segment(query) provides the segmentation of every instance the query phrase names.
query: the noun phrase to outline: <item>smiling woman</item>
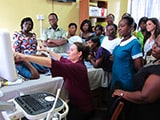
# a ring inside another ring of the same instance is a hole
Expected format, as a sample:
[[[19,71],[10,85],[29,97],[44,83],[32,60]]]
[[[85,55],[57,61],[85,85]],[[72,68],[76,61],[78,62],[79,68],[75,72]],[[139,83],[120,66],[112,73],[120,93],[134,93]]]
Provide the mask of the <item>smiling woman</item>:
[[[17,30],[13,35],[13,48],[15,52],[17,52],[30,55],[35,55],[37,51],[37,44],[36,34],[32,32],[33,26],[34,25],[32,19],[30,17],[26,17],[24,18],[23,18],[20,25],[21,27],[21,31],[17,32]],[[35,79],[39,78],[39,72],[42,73],[44,73],[48,71],[49,69],[43,66],[33,63],[31,63],[26,60],[22,61],[16,61],[16,68],[19,74],[20,74],[24,77],[30,79]]]
[[[37,44],[36,34],[31,32],[33,28],[33,24],[34,26],[32,19],[29,17],[25,17],[27,18],[23,18],[21,22],[21,31],[17,32],[16,31],[13,35],[13,47],[16,52],[19,52],[25,54],[32,54],[30,55],[36,54],[37,50],[37,46],[38,42]],[[30,47],[30,49],[27,48]]]

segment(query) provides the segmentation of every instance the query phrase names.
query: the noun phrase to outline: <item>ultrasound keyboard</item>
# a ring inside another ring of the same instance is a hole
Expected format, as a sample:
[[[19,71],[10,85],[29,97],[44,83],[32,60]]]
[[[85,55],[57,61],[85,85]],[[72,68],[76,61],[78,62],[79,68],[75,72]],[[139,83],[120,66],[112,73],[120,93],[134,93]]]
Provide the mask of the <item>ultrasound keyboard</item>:
[[[32,118],[31,116],[36,116],[36,118],[40,118],[39,114],[40,115],[47,114],[47,113],[52,107],[54,103],[55,98],[56,96],[50,93],[46,92],[41,92],[39,93],[30,94],[26,95],[20,96],[14,99],[14,102],[18,108],[22,111],[23,111],[24,114],[30,116],[30,118]],[[59,97],[58,99],[55,107],[55,111],[59,111],[63,109],[64,105],[61,99]]]

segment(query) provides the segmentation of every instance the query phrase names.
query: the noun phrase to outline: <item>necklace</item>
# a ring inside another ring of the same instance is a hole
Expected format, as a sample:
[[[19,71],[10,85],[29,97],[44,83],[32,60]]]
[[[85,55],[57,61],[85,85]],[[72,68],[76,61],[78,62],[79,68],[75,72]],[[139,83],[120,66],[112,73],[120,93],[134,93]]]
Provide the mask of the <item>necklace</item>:
[[[160,64],[160,59],[156,59],[154,62],[153,60],[153,64],[158,65]]]

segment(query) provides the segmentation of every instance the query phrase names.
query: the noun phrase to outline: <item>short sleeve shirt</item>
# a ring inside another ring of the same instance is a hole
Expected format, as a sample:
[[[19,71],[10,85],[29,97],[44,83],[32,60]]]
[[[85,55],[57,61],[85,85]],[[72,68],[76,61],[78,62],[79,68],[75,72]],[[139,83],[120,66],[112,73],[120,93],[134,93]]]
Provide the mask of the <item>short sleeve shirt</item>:
[[[110,61],[109,60],[110,55],[111,55],[109,51],[101,47],[100,46],[97,52],[96,51],[95,60],[96,60],[102,57],[103,57],[103,62],[102,60],[101,69],[102,67],[104,71],[111,71],[108,64],[109,64]],[[91,54],[94,55],[94,53]]]
[[[113,51],[113,58],[112,75],[111,88],[114,89],[118,88],[120,89],[132,91],[133,89],[134,84],[133,77],[135,73],[134,64],[134,59],[141,57],[142,57],[142,51],[141,46],[139,42],[135,37],[132,37],[128,40],[120,43],[120,45],[116,46],[114,50]]]
[[[66,31],[59,27],[58,26],[56,30],[55,31],[52,27],[48,27],[50,28],[47,28],[43,31],[42,36],[41,40],[42,38],[42,40],[55,39],[67,38],[66,33]],[[67,45],[65,43],[65,45],[54,47],[49,48],[50,50],[55,52],[58,53],[66,53],[67,49]]]

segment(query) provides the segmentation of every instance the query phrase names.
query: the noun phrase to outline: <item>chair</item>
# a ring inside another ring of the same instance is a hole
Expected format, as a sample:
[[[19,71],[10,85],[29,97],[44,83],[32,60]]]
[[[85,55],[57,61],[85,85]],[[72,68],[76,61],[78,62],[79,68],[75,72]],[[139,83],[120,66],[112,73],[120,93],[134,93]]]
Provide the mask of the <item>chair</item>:
[[[107,120],[118,120],[118,118],[120,114],[124,107],[124,102],[121,97],[116,97],[113,102],[110,108],[109,109],[108,113]]]

